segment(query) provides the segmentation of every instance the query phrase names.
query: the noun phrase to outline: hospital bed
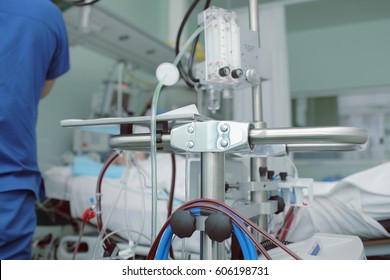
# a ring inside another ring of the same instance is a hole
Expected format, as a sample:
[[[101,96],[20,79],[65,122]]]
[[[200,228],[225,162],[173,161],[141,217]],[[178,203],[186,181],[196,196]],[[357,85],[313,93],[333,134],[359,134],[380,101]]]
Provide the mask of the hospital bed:
[[[115,236],[125,244],[130,241],[137,245],[134,253],[141,256],[146,256],[150,245],[151,227],[151,206],[150,159],[137,162],[137,166],[131,166],[128,170],[128,175],[124,179],[125,166],[114,165],[109,167],[103,180],[101,195],[103,224],[107,227],[108,232],[116,232]],[[96,195],[96,186],[100,170],[103,165],[85,157],[75,158],[72,166],[56,166],[51,168],[44,173],[46,192],[48,199],[54,199],[58,201],[65,201],[69,203],[69,215],[76,220],[80,220],[84,212],[93,205]],[[158,154],[158,161],[158,210],[157,214],[158,228],[160,228],[167,218],[168,201],[171,184],[172,170],[171,158],[169,154]],[[185,200],[185,158],[181,156],[176,156],[176,169],[175,194],[173,202],[174,207],[179,205]],[[83,258],[88,259],[102,257],[97,254],[93,256],[97,233],[96,227],[92,226],[93,238],[87,232],[84,240],[89,246],[89,251],[78,254],[78,259]],[[71,259],[72,251],[67,251],[62,247],[67,246],[66,242],[77,241],[78,232],[74,232],[72,236],[68,235],[61,237],[59,252],[60,258]],[[186,250],[191,253],[194,259],[198,250],[199,239],[196,235],[186,241]],[[173,244],[174,249],[181,250],[182,243],[178,238]],[[96,225],[96,218],[91,220],[92,225]]]
[[[278,230],[280,239],[294,242],[303,240],[309,238],[316,232],[352,235],[357,235],[362,239],[365,246],[365,252],[367,257],[378,256],[390,256],[390,188],[387,186],[390,178],[390,162],[386,162],[372,168],[357,173],[335,182],[316,182],[313,189],[314,197],[312,204],[308,207],[292,208],[286,213],[282,219],[284,220],[282,227]]]
[[[357,173],[337,182],[313,182],[314,201],[307,207],[293,207],[282,213],[273,216],[270,230],[282,240],[290,242],[297,242],[311,238],[316,233],[338,234],[359,236],[365,243],[366,256],[390,255],[389,244],[390,234],[380,222],[388,219],[390,215],[390,192],[386,185],[390,178],[390,163],[385,163],[371,169]],[[126,187],[121,190],[121,183],[124,166],[113,166],[106,173],[102,190],[102,201],[103,221],[109,220],[107,226],[109,231],[115,232],[125,245],[128,240],[137,243],[136,254],[146,256],[150,245],[151,219],[150,160],[147,159],[130,168],[126,182]],[[91,207],[91,198],[95,197],[97,178],[100,165],[84,158],[73,161],[73,166],[53,167],[45,172],[46,193],[49,198],[68,201],[70,205],[70,216],[76,220],[81,218],[85,210]],[[160,228],[167,218],[167,205],[171,182],[172,169],[169,154],[158,154],[158,161],[158,228]],[[178,206],[185,201],[185,169],[186,159],[181,156],[176,156],[176,185],[174,206]],[[199,236],[195,235],[186,241],[187,254],[191,254],[192,258],[196,258],[199,251]],[[175,251],[180,252],[182,244],[182,240],[176,239],[173,244]],[[79,258],[94,258],[92,250],[80,254]],[[96,238],[88,239],[84,242],[90,242],[90,249],[95,246]],[[76,240],[78,232],[73,237],[67,236],[63,237],[63,241]],[[70,258],[71,252],[66,252],[62,249],[61,257]]]

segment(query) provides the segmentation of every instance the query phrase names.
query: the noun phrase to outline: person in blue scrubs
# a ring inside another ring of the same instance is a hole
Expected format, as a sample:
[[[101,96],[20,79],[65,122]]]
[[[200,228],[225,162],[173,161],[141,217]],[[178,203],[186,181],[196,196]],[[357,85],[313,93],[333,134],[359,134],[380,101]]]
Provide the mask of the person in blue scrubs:
[[[54,80],[69,70],[69,52],[66,28],[60,9],[49,0],[0,0],[0,259],[31,259],[31,244],[36,225],[35,201],[45,196],[44,185],[37,161],[36,128],[39,101],[48,94],[54,84]]]

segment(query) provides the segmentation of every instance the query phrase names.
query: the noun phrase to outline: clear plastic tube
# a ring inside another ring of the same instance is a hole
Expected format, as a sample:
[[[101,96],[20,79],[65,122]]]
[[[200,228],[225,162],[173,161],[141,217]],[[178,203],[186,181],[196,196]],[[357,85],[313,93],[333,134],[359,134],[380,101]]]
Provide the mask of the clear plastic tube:
[[[141,168],[137,159],[134,155],[131,159],[131,160],[138,172],[140,181],[142,185],[141,189],[142,199],[142,209],[141,220],[142,222],[140,230],[141,234],[144,231],[145,219],[145,211],[146,213],[145,206],[145,196],[146,180],[142,173]],[[135,247],[137,247],[140,242],[141,236],[142,235],[140,234],[135,242]]]
[[[161,90],[163,86],[163,81],[160,81],[155,89],[152,101],[151,112],[151,121],[150,125],[151,129],[151,158],[152,196],[152,217],[151,234],[151,238],[152,242],[154,241],[156,236],[157,222],[157,162],[156,133],[156,123],[157,109],[159,97]],[[203,31],[204,27],[200,26],[190,37],[186,42],[172,64],[177,65],[183,55],[194,39]]]
[[[126,165],[124,173],[123,173],[120,181],[121,187],[123,186],[125,192],[124,195],[124,206],[125,214],[126,226],[128,230],[130,230],[130,223],[128,215],[127,202],[127,185],[130,169],[130,152],[127,152],[125,153]],[[128,241],[132,240],[130,233],[129,231],[128,233]]]
[[[119,191],[116,198],[115,197],[114,203],[111,204],[112,206],[106,219],[104,223],[103,222],[103,227],[100,232],[97,239],[94,248],[92,256],[94,260],[97,251],[97,248],[101,242],[102,239],[104,234],[107,229],[109,222],[110,221],[115,208],[121,196],[123,189],[123,185],[121,184]]]

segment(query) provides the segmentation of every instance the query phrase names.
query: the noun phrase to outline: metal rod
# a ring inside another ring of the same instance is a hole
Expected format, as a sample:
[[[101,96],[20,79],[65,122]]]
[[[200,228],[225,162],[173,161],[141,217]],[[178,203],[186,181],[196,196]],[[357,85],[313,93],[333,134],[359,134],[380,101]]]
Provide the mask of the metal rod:
[[[252,97],[253,115],[253,119],[255,127],[260,127],[255,124],[258,122],[263,122],[262,102],[261,81],[260,84],[256,85],[252,87]],[[256,0],[249,0],[249,20],[250,30],[251,30],[258,33],[258,47],[260,46],[259,25],[258,16],[258,1]]]
[[[118,71],[117,90],[117,116],[118,118],[122,117],[123,105],[123,85],[124,71],[125,63],[123,62],[119,62],[118,67]]]
[[[250,30],[254,31],[259,32],[259,28],[258,13],[258,1],[256,0],[249,0],[249,20]],[[259,47],[260,45],[260,40],[259,38],[258,45]]]
[[[256,145],[259,144],[337,144],[349,144],[364,145],[368,140],[368,135],[365,129],[351,127],[315,127],[311,128],[290,128],[268,129],[252,129],[249,133],[249,138],[250,144]]]
[[[286,148],[287,152],[295,152],[316,151],[325,151],[323,152],[330,151],[362,151],[366,148],[366,144],[359,145],[353,144],[345,144],[331,143],[327,144],[323,143],[325,144],[288,144]]]
[[[315,127],[313,128],[293,128],[271,129],[261,129],[257,128],[249,130],[249,142],[254,145],[265,144],[287,144],[287,149],[294,152],[301,151],[346,151],[363,150],[368,141],[368,135],[365,129],[350,127]],[[125,150],[150,150],[150,134],[137,134],[129,136],[115,136],[110,139],[110,147]],[[170,142],[171,135],[165,133],[161,138],[161,142],[157,144],[158,150],[171,151]]]
[[[261,79],[258,84],[252,87],[252,102],[253,124],[256,128],[263,128],[267,125],[263,121],[263,105],[262,96]],[[258,0],[249,0],[249,20],[250,30],[257,32],[258,38],[258,47],[260,47],[260,41],[258,5]],[[258,175],[258,171],[260,167],[267,167],[267,162],[266,158],[251,158],[250,163],[251,168],[250,173],[251,181],[261,181],[261,179]],[[251,193],[251,198],[250,196],[252,202],[260,202],[266,200],[266,192],[257,192],[255,193]],[[259,216],[255,222],[257,224],[262,228],[266,230],[268,224],[266,216]]]
[[[225,171],[225,153],[218,153],[209,152],[205,153],[201,153],[201,198],[210,198],[224,203],[225,193],[225,181],[224,177]],[[211,241],[208,237],[205,232],[202,232],[201,239],[202,237],[201,259],[206,260],[216,259],[220,259],[223,254],[223,244],[216,244]]]
[[[136,135],[120,136],[114,136],[110,138],[109,145],[113,148],[125,150],[144,151],[150,151],[150,147],[151,135],[149,134],[134,134]],[[157,150],[161,152],[161,150],[170,152],[172,150],[170,145],[170,141],[171,137],[169,134],[163,134],[161,140],[157,145]]]

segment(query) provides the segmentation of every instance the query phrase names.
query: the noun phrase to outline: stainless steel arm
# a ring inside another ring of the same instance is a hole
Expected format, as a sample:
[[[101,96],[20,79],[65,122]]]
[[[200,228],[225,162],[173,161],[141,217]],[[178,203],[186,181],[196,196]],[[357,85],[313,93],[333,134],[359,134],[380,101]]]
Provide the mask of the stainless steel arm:
[[[367,132],[363,129],[351,127],[320,127],[318,128],[294,128],[272,129],[251,129],[249,132],[249,141],[252,145],[267,144],[287,144],[287,150],[291,152],[308,151],[346,151],[363,150],[368,142],[368,137]],[[150,150],[150,134],[137,134],[129,136],[115,136],[111,138],[110,143],[111,147],[120,149],[131,150]],[[170,142],[171,136],[167,134],[161,137],[161,143],[157,144],[158,149],[165,151],[171,151]]]
[[[307,148],[311,147],[314,149],[319,149],[323,143],[324,147],[335,148],[336,146],[339,148],[343,146],[333,144],[347,144],[348,148],[351,145],[356,145],[360,147],[368,142],[368,135],[366,130],[352,127],[316,127],[312,128],[291,128],[269,129],[251,129],[249,133],[249,140],[251,145],[266,144],[288,144],[286,145],[295,144],[316,144],[312,146],[306,145]]]
[[[151,135],[149,134],[134,134],[136,135],[122,136],[113,136],[110,140],[110,147],[114,148],[126,150],[143,151],[150,151],[150,147]],[[163,134],[161,138],[161,142],[157,144],[157,150],[171,151],[170,140],[171,136],[167,134]]]
[[[363,145],[355,144],[344,144],[332,143],[326,144],[328,143],[324,143],[322,144],[288,144],[286,148],[288,153],[289,152],[294,152],[315,151],[362,151],[366,148],[367,144],[361,144]]]

